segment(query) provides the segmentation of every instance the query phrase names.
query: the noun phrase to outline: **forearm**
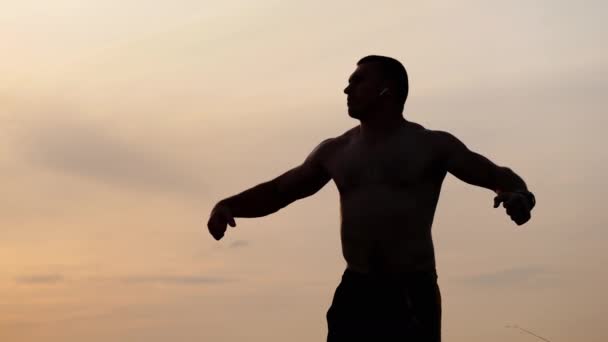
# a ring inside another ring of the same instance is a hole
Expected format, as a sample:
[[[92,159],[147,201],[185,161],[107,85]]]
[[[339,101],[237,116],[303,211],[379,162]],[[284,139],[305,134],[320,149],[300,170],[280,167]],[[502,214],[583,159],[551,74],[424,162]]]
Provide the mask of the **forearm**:
[[[494,189],[496,193],[503,192],[528,191],[527,187],[523,179],[510,169],[506,167],[499,167],[496,173],[495,178],[495,185]]]
[[[227,198],[220,201],[217,205],[224,205],[228,207],[234,217],[240,217],[249,218],[266,216],[275,212],[284,207],[280,195],[274,182],[270,181],[258,185],[233,196]]]

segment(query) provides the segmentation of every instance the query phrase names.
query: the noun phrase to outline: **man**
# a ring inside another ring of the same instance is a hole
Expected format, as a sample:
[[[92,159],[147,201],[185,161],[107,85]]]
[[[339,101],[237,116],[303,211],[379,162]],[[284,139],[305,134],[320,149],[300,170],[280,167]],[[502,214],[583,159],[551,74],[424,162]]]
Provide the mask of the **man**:
[[[222,239],[228,225],[235,227],[234,217],[259,217],[273,213],[299,199],[313,195],[332,178],[340,194],[342,250],[347,266],[326,316],[328,327],[327,341],[441,341],[441,297],[438,285],[431,228],[443,180],[448,172],[467,183],[495,191],[494,209],[502,203],[507,213],[518,226],[530,220],[530,212],[535,204],[534,195],[528,191],[525,182],[509,168],[498,166],[483,156],[471,151],[451,133],[427,129],[416,123],[404,119],[402,114],[408,91],[407,72],[400,62],[388,57],[371,55],[360,60],[345,89],[349,115],[360,121],[359,125],[338,136],[321,142],[300,165],[271,180],[217,203],[211,213],[207,227],[216,240]]]

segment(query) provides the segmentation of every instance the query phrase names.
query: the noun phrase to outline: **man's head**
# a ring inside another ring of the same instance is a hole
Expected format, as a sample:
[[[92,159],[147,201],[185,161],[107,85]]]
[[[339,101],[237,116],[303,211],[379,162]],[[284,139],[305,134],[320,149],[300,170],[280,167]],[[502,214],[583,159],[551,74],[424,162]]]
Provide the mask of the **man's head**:
[[[366,119],[380,109],[387,108],[402,112],[409,89],[407,72],[403,65],[395,59],[383,56],[371,55],[365,57],[358,61],[357,68],[353,73],[349,79],[349,85],[344,89],[344,93],[347,94],[348,111],[350,116],[357,119]]]

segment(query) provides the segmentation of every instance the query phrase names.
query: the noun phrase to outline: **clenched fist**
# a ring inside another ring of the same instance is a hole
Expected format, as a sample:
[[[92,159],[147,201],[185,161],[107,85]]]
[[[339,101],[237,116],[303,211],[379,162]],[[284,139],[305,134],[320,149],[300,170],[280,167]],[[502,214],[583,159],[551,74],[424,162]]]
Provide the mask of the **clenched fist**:
[[[214,238],[219,241],[223,237],[226,230],[228,223],[231,227],[235,227],[236,225],[234,218],[230,210],[227,206],[221,204],[217,204],[213,209],[211,213],[207,224],[209,231]]]
[[[531,210],[535,203],[530,201],[530,199],[524,194],[520,192],[500,192],[494,199],[494,208],[498,208],[501,202],[503,203],[503,207],[506,208],[506,212],[517,225],[521,225],[527,222],[531,217]]]

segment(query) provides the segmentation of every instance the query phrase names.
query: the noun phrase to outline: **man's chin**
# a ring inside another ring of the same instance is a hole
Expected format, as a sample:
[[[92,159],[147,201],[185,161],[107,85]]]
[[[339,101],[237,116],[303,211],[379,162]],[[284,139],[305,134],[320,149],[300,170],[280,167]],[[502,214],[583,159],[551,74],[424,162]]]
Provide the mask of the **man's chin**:
[[[350,108],[348,108],[348,112],[349,116],[356,119],[360,119],[360,113],[354,109]]]

